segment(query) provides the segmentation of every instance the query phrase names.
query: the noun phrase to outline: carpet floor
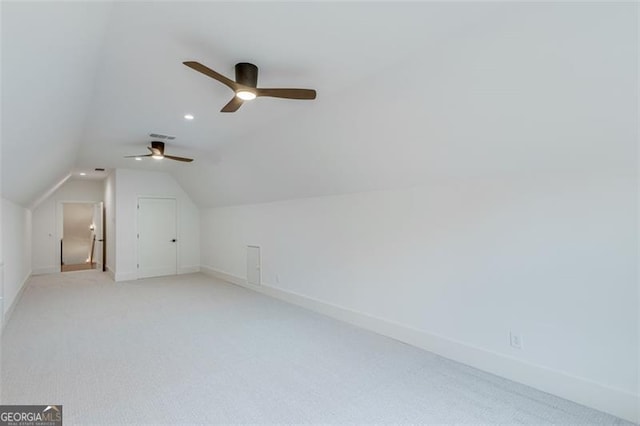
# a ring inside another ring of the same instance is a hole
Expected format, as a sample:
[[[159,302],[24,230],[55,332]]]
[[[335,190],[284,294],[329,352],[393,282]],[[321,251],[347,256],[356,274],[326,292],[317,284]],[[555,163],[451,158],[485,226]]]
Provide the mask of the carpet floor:
[[[5,404],[63,404],[64,424],[273,424],[402,423],[441,424],[631,424],[620,419],[446,359],[399,342],[201,274],[114,283],[106,274],[94,270],[31,277],[2,337],[1,401]]]

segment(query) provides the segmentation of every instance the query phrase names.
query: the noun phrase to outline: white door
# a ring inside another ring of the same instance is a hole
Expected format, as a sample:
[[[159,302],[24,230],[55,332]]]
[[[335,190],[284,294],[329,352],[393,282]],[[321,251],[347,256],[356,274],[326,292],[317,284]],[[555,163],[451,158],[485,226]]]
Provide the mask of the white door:
[[[261,275],[260,252],[260,248],[257,246],[247,246],[247,283],[257,285],[261,284]]]
[[[138,203],[138,278],[172,275],[177,274],[177,237],[176,214],[176,200],[159,198],[139,198]]]

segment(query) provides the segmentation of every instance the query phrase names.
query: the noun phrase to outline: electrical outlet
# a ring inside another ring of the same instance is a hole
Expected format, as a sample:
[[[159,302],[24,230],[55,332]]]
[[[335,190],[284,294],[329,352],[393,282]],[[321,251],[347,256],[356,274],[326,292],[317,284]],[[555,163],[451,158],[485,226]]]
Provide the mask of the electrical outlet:
[[[523,349],[523,342],[522,335],[516,333],[512,332],[510,332],[510,343],[511,347],[518,349]]]

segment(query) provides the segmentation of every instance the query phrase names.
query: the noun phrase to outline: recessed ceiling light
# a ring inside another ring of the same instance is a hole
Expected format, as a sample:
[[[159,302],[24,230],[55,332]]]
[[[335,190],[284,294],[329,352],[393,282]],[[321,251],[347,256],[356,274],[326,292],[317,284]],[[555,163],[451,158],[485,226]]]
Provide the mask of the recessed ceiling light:
[[[143,159],[140,157],[135,157],[136,162],[137,161],[141,161]]]
[[[188,114],[184,115],[184,118],[187,120],[193,120],[194,118],[195,117],[191,114]]]
[[[241,99],[244,100],[252,100],[256,98],[256,94],[250,91],[242,90],[237,92],[236,91],[236,96]]]
[[[86,176],[86,173],[85,172],[81,172],[80,175],[81,176]]]

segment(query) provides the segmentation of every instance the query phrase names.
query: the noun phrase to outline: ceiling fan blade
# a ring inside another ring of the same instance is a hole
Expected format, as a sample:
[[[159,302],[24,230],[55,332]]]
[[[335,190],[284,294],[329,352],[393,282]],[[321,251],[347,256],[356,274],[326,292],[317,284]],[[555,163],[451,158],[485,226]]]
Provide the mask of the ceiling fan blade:
[[[164,155],[164,158],[166,158],[178,161],[185,162],[191,162],[194,160],[190,158],[180,157],[169,155]]]
[[[151,154],[143,154],[145,155],[140,155],[126,156],[123,158],[132,158],[145,157],[149,157],[153,155]]]
[[[292,89],[270,88],[266,89],[262,88],[258,88],[256,91],[256,96],[264,96],[282,98],[292,99],[311,100],[316,98],[316,91],[311,89]]]
[[[187,61],[182,63],[193,69],[214,79],[224,84],[230,88],[235,91],[241,86],[234,81],[201,64],[197,62],[193,61]]]
[[[234,112],[238,110],[243,103],[243,100],[235,96],[221,109],[221,112]]]

